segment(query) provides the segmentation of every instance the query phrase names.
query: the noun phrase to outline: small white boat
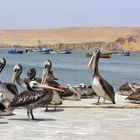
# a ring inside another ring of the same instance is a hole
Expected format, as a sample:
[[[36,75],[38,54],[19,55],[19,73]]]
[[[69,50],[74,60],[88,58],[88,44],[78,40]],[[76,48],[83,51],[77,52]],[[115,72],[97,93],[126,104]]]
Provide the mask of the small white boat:
[[[72,52],[72,50],[62,50],[57,52],[59,53],[57,54],[71,54]]]

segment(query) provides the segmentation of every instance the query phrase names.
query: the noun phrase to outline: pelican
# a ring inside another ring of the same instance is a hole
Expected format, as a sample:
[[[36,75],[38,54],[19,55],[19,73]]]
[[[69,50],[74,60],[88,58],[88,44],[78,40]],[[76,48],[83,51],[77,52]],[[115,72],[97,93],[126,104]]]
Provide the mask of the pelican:
[[[126,99],[127,100],[128,100],[133,103],[137,103],[140,104],[140,89],[136,89],[130,84],[127,85],[130,87],[133,92],[133,93],[129,95]]]
[[[79,89],[74,87],[69,84],[67,84],[65,90],[65,91],[62,96],[62,99],[71,100],[76,101],[80,100],[81,96],[81,94],[79,90]]]
[[[99,103],[100,98],[101,96],[104,100],[103,103],[105,103],[105,100],[111,101],[114,105],[115,103],[115,93],[113,88],[106,80],[102,78],[99,72],[98,63],[100,57],[100,53],[101,54],[99,49],[96,49],[92,56],[90,61],[88,65],[88,69],[91,70],[92,70],[92,69],[94,63],[94,72],[92,81],[91,85],[93,89],[97,95],[98,96],[99,96],[97,103]]]
[[[134,90],[139,89],[140,89],[140,84],[138,83],[133,83],[129,84],[127,81],[126,83],[120,86],[119,89],[119,94],[121,95],[128,96],[133,93],[133,90],[131,89],[136,89]],[[131,85],[131,86],[130,87],[130,85]]]
[[[34,79],[36,75],[36,71],[35,68],[31,68],[27,71],[27,75],[30,80],[33,80]]]
[[[52,67],[52,64],[50,60],[46,61],[44,63],[44,68],[42,78],[43,76],[44,78],[43,80],[43,77],[41,82],[43,84],[48,84],[46,85],[52,86],[56,88],[61,88],[60,85],[54,80],[58,80],[57,79],[53,74],[53,71],[51,71]],[[50,104],[54,104],[55,106],[54,111],[56,111],[57,105],[58,105],[62,104],[62,100],[60,94],[60,92],[59,91],[55,91],[54,89],[53,94],[53,96],[51,101]],[[46,75],[45,68],[48,67],[49,67],[49,71],[48,72],[46,77]],[[47,104],[45,111],[48,111],[48,106]]]
[[[18,90],[15,84],[11,83],[2,83],[1,81],[0,86],[0,92],[4,94],[5,98],[9,99],[7,100],[11,100],[15,97],[14,96],[18,94]],[[1,73],[4,68],[6,64],[6,60],[7,59],[3,58],[1,59],[0,60],[0,71]]]
[[[27,85],[30,81],[34,80],[38,82],[38,83],[42,83],[41,82],[42,77],[36,77],[36,72],[35,68],[30,68],[27,72],[27,78],[24,79],[24,81]]]

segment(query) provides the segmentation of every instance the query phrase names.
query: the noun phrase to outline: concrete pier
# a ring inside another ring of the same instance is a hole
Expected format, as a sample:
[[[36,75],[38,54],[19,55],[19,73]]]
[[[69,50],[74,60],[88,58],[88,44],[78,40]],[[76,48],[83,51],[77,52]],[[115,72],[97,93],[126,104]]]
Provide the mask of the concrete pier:
[[[100,140],[118,140],[122,139],[133,140],[138,140],[140,137],[140,112],[139,105],[131,104],[126,101],[125,97],[117,95],[116,98],[117,103],[114,108],[108,107],[106,106],[114,106],[108,102],[104,105],[98,105],[97,109],[95,103],[98,99],[84,99],[80,101],[64,101],[62,107],[58,108],[56,112],[51,111],[47,112],[44,112],[45,108],[39,108],[34,110],[34,115],[36,120],[32,121],[28,121],[26,113],[26,110],[22,109],[15,109],[12,116],[0,116],[0,140],[43,140],[41,139],[48,140],[95,140],[93,139]],[[129,108],[117,108],[117,106],[123,106],[137,106],[137,108],[133,107]],[[52,110],[52,108],[49,109]]]

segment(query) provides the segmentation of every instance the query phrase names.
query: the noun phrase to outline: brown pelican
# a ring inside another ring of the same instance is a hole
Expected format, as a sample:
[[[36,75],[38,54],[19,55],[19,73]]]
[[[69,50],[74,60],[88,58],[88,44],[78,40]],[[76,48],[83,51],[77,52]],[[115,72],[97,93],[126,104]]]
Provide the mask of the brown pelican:
[[[30,80],[33,80],[34,79],[36,75],[36,71],[35,68],[31,68],[27,71],[27,75]]]
[[[14,96],[18,94],[18,91],[16,85],[15,85],[12,83],[2,83],[1,81],[0,86],[0,92],[4,94],[5,98],[9,99],[7,100],[11,100],[15,97]],[[3,58],[1,59],[0,60],[0,72],[3,70],[6,64],[6,60]]]
[[[119,93],[120,95],[128,96],[133,93],[133,90],[131,89],[134,88],[136,90],[136,89],[140,89],[140,84],[139,83],[131,83],[130,85],[128,82],[124,84],[119,87]],[[131,88],[131,87],[133,87]],[[130,86],[131,85],[131,86]]]
[[[39,82],[37,83],[41,83],[42,77],[36,77],[36,72],[35,68],[30,68],[27,72],[27,78],[24,79],[24,82],[27,84],[31,81],[33,80]]]
[[[140,104],[140,89],[138,89],[140,88],[136,89],[130,84],[128,84],[131,89],[133,92],[133,93],[129,95],[126,99],[127,100],[128,100],[133,103],[137,103]]]
[[[98,63],[100,57],[100,53],[101,54],[99,49],[96,49],[92,56],[90,61],[88,65],[89,70],[91,70],[94,63],[94,72],[92,81],[91,85],[96,94],[99,96],[97,104],[98,103],[99,103],[100,98],[101,96],[104,100],[103,104],[104,102],[105,104],[105,100],[109,100],[110,101],[114,104],[115,104],[115,93],[113,88],[107,81],[102,78],[99,72]]]
[[[76,87],[74,87],[69,84],[68,83],[64,89],[65,92],[63,93],[62,98],[63,99],[67,100],[71,100],[76,101],[81,99],[81,94],[78,88]]]
[[[43,77],[41,82],[43,84],[48,84],[46,85],[52,86],[56,88],[61,88],[58,82],[54,81],[57,80],[59,80],[53,75],[53,71],[51,71],[52,67],[52,64],[50,60],[46,61],[44,63],[44,68],[42,78],[43,76],[44,78],[43,80]],[[57,91],[53,91],[53,96],[51,101],[50,104],[54,104],[55,106],[54,111],[56,111],[56,109],[57,105],[58,105],[62,104],[62,100],[60,94],[62,92]],[[48,67],[49,65],[49,70],[47,74],[47,75],[46,77],[45,67]],[[46,111],[48,111],[48,106],[47,104],[45,112]]]

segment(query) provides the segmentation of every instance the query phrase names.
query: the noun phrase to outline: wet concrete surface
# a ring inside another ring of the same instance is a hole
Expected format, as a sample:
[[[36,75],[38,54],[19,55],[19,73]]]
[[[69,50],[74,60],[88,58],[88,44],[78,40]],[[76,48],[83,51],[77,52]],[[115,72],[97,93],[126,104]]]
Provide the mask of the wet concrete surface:
[[[120,139],[129,140],[138,140],[140,137],[140,109],[133,109],[99,108],[60,108],[55,112],[51,111],[47,112],[44,112],[45,108],[39,108],[34,110],[34,115],[37,120],[30,121],[27,119],[26,110],[22,109],[18,109],[14,110],[13,115],[9,116],[0,116],[0,140],[43,140],[41,139],[48,140],[95,140],[93,139],[100,140],[122,140]],[[78,102],[74,101],[64,101],[64,104],[90,104],[95,102],[94,99],[86,99]],[[120,103],[122,102],[124,97],[123,96],[119,102]]]

